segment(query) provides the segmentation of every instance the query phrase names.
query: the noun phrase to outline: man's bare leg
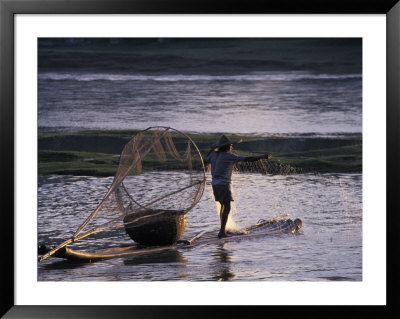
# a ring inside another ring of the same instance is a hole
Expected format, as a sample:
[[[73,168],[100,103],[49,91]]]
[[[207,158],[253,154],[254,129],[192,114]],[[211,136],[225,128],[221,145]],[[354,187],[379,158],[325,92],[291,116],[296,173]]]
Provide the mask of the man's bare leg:
[[[222,203],[221,204],[221,211],[220,215],[221,221],[221,226],[220,231],[218,235],[219,238],[226,237],[226,233],[225,230],[229,214],[231,209],[231,204],[229,200],[228,202]]]

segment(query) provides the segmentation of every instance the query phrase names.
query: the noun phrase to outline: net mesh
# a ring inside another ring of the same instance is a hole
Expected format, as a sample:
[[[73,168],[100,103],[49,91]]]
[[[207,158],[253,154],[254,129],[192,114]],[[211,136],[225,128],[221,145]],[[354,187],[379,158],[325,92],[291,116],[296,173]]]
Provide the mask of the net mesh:
[[[256,173],[276,175],[283,175],[300,174],[304,173],[302,169],[293,166],[288,164],[274,161],[270,161],[266,159],[262,159],[254,162],[240,162],[235,164],[234,169],[234,173]]]
[[[125,146],[121,154],[118,168],[113,181],[103,199],[97,207],[76,231],[72,237],[42,257],[41,261],[68,244],[96,233],[127,226],[123,219],[128,215],[130,216],[129,223],[147,223],[165,219],[171,213],[185,215],[197,204],[203,194],[206,180],[205,169],[201,154],[193,140],[185,134],[169,127],[151,127],[136,134]],[[173,178],[162,173],[169,170],[176,170],[180,172]],[[145,183],[151,178],[152,183]],[[142,175],[140,179],[136,177]]]

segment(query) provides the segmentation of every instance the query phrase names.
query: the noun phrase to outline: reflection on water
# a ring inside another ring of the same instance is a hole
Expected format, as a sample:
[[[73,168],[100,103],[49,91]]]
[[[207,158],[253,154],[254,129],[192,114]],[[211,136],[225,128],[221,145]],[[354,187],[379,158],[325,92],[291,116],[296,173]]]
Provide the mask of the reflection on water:
[[[234,175],[233,182],[235,197],[232,213],[232,217],[237,227],[244,227],[265,219],[288,213],[292,219],[299,218],[304,222],[299,234],[275,234],[231,242],[204,245],[127,258],[110,259],[90,264],[76,264],[52,258],[38,264],[38,281],[54,280],[77,281],[159,281],[172,280],[199,281],[236,280],[303,281],[362,280],[362,174],[295,175],[285,176],[240,173]],[[112,178],[57,176],[40,176],[38,188],[38,242],[54,246],[70,237],[101,200],[112,181]],[[219,229],[219,219],[211,188],[208,183],[203,197],[195,208],[188,213],[184,239],[192,238],[204,230],[214,231],[216,237]],[[102,233],[74,243],[71,249],[94,250],[133,244],[122,228],[109,233]],[[138,175],[137,186],[144,181],[151,184],[152,178]],[[168,173],[174,180],[176,172],[167,172],[165,178],[168,183]]]
[[[60,259],[52,263],[45,264],[43,267],[44,270],[65,270],[78,268],[80,269],[90,267],[91,264],[86,262],[78,261],[80,260],[75,261],[69,260]]]
[[[187,260],[181,252],[177,250],[168,250],[166,251],[162,251],[156,254],[152,253],[140,255],[133,257],[129,257],[124,259],[123,261],[125,265],[134,265],[149,264],[164,263],[173,264],[177,267],[184,267]]]
[[[220,244],[222,245],[217,245],[216,250],[216,252],[212,255],[215,257],[216,263],[216,267],[215,267],[217,272],[215,274],[212,278],[218,281],[229,281],[234,280],[235,275],[230,268],[231,259],[230,252],[224,248],[224,244]]]

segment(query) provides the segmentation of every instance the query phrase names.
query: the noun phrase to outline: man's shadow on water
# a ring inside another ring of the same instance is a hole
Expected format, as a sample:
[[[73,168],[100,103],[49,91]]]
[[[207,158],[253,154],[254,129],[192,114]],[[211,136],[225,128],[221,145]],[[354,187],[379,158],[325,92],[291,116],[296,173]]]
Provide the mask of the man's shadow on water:
[[[231,257],[230,252],[226,249],[224,247],[224,243],[222,243],[218,245],[213,257],[215,257],[216,263],[216,272],[212,278],[215,280],[220,281],[230,281],[234,279],[235,275],[230,268],[231,261]]]

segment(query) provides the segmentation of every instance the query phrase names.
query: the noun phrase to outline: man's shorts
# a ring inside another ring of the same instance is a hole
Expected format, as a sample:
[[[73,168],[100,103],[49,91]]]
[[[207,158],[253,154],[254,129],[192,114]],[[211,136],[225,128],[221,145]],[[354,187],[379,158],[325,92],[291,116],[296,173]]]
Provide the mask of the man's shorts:
[[[234,201],[232,186],[231,184],[225,184],[221,185],[212,185],[215,201],[222,203],[230,201]]]

